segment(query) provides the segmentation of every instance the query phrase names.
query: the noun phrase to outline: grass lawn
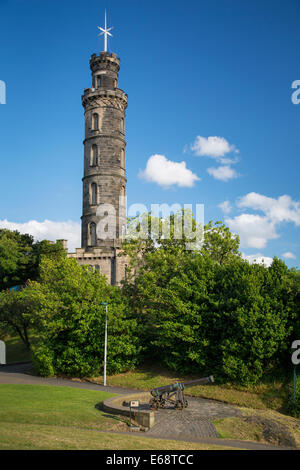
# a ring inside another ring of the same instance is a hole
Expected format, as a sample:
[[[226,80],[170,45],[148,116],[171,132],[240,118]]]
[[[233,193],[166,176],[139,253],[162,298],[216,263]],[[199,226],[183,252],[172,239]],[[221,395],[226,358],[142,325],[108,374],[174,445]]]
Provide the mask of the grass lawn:
[[[184,442],[150,439],[136,434],[132,436],[109,433],[109,431],[128,431],[124,418],[106,414],[97,408],[98,404],[114,394],[97,391],[63,387],[32,385],[11,385],[1,384],[0,389],[0,449],[117,449],[159,449],[163,450],[174,449],[222,449],[222,446],[213,446]]]
[[[264,441],[262,433],[263,433],[263,427],[258,423],[247,423],[240,418],[235,418],[228,417],[226,418],[218,419],[213,422],[219,434],[220,438],[231,439],[246,440],[253,441],[257,441],[261,442]]]
[[[107,417],[105,413],[97,409],[97,405],[114,394],[99,391],[76,389],[77,388],[67,387],[36,385],[14,385],[2,384],[0,387],[0,419],[1,423],[14,423],[33,424],[61,426],[72,426],[81,428],[98,429],[115,429],[117,425],[124,424],[111,417]]]
[[[192,443],[158,439],[151,439],[144,437],[140,437],[135,433],[132,435],[113,434],[108,432],[91,431],[82,429],[70,428],[60,428],[56,426],[49,426],[9,423],[5,423],[5,428],[0,429],[0,449],[15,450],[117,450],[228,450],[231,448],[222,446]]]

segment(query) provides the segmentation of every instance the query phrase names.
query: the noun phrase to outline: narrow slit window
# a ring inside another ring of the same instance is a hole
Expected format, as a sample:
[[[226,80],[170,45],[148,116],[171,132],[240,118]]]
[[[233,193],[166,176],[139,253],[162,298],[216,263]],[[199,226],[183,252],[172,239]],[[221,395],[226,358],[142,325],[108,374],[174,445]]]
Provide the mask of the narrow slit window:
[[[99,126],[99,118],[97,113],[94,113],[92,117],[92,126],[93,130],[97,130]]]
[[[97,243],[96,229],[96,225],[93,221],[90,225],[90,241],[92,246],[95,246]]]
[[[96,183],[92,183],[91,188],[91,203],[92,205],[96,205],[97,203],[97,185]]]
[[[98,163],[98,148],[96,144],[93,144],[92,147],[91,164],[92,166],[96,166]]]

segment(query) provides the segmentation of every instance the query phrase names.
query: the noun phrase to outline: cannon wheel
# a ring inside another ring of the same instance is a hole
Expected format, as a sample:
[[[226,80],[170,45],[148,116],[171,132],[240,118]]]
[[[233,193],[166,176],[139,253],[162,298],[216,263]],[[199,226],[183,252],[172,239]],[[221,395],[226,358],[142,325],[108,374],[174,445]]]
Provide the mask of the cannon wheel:
[[[149,402],[150,409],[153,410],[157,410],[158,408],[158,403],[156,399],[155,398],[151,398]]]
[[[184,407],[182,403],[183,402],[177,401],[175,404],[175,409],[180,410],[182,410]]]

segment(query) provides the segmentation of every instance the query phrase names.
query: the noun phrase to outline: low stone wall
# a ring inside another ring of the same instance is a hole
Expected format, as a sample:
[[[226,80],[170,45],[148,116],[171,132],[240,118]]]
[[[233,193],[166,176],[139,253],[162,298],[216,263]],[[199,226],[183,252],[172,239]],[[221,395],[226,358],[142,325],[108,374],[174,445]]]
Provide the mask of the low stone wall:
[[[124,401],[128,403],[132,400],[139,400],[141,405],[148,404],[150,398],[148,392],[146,393],[132,394],[109,398],[103,402],[103,410],[107,412],[121,415],[130,417],[130,410],[129,406],[123,406]],[[151,428],[154,424],[154,412],[149,409],[141,409],[135,412],[133,408],[131,411],[132,417],[136,422],[139,421],[139,424],[145,428]]]

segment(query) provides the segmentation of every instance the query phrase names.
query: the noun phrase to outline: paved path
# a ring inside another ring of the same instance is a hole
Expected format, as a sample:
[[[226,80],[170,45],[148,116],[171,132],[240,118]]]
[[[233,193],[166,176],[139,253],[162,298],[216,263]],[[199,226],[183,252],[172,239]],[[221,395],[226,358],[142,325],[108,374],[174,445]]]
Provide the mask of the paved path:
[[[60,378],[46,378],[30,375],[26,373],[31,369],[32,365],[30,362],[25,364],[21,364],[0,366],[0,384],[22,384],[45,385],[65,386],[84,389],[103,391],[119,394],[127,394],[136,392],[140,392],[140,390],[129,389],[118,387],[105,386],[87,382],[81,382],[73,380]]]
[[[264,444],[248,441],[226,439],[216,438],[198,438],[198,439],[194,437],[188,440],[186,437],[159,437],[151,435],[148,430],[148,432],[142,435],[140,433],[139,436],[155,440],[155,439],[164,440],[170,440],[182,442],[189,442],[201,444],[207,444],[211,446],[217,446],[226,447],[243,450],[295,450],[294,448]],[[133,435],[133,432],[123,432],[109,431],[109,433],[127,435]],[[97,431],[103,433],[107,433],[107,431]]]
[[[179,441],[184,441],[242,449],[257,450],[283,450],[289,448],[251,442],[218,438],[216,430],[212,422],[215,418],[220,418],[230,416],[239,416],[241,413],[237,408],[223,403],[212,400],[197,398],[189,398],[189,408],[182,410],[167,409],[155,411],[155,424],[143,437],[154,439],[169,439]],[[141,392],[141,390],[129,389],[118,387],[103,386],[87,382],[80,382],[68,379],[54,378],[45,378],[33,376],[26,373],[32,367],[31,363],[23,364],[0,366],[0,384],[23,384],[44,385],[67,386],[77,388],[102,391],[119,394],[128,394],[136,392]],[[132,435],[132,433],[124,433],[112,432],[119,434],[125,434]]]
[[[146,433],[157,437],[180,438],[185,436],[186,440],[202,438],[214,438],[219,436],[212,422],[215,418],[220,418],[236,416],[240,416],[241,412],[237,408],[217,401],[199,398],[188,398],[189,406],[182,410],[174,410],[173,408],[165,409],[161,409],[155,412],[155,425]]]

